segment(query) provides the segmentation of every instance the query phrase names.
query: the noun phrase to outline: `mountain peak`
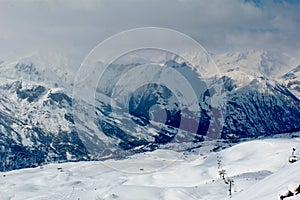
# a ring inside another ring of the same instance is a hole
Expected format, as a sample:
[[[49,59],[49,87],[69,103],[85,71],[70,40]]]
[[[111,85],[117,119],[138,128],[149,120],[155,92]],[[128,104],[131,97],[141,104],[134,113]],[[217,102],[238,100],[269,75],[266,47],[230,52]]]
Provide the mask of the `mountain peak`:
[[[213,56],[213,58],[217,65],[221,70],[221,71],[225,72],[229,69],[234,69],[239,68],[244,70],[247,74],[252,75],[262,75],[268,77],[276,78],[280,76],[289,71],[300,63],[300,59],[292,57],[284,53],[274,51],[252,50],[237,52],[231,53],[217,54]]]
[[[24,80],[37,83],[42,82],[47,83],[51,86],[55,85],[66,86],[70,85],[73,81],[73,77],[75,76],[74,70],[71,70],[69,64],[68,59],[61,54],[57,53],[49,53],[33,52],[23,56],[12,56],[7,58],[4,62],[0,63],[0,76],[10,79]]]

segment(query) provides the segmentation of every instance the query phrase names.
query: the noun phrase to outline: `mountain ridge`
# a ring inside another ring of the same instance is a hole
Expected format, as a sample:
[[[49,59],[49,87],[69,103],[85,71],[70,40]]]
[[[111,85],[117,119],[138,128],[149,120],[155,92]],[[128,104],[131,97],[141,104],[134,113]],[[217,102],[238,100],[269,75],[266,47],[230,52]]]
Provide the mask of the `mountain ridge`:
[[[113,107],[111,98],[105,92],[100,94],[101,90],[97,90],[99,99],[95,105],[80,100],[75,109],[79,109],[74,113],[74,98],[72,94],[72,85],[65,81],[73,78],[60,80],[59,76],[51,74],[49,78],[54,77],[54,82],[45,78],[39,79],[46,71],[40,70],[39,66],[27,59],[25,63],[17,62],[13,65],[7,65],[3,61],[1,68],[17,70],[17,76],[21,73],[32,75],[27,78],[23,76],[6,78],[2,72],[0,90],[1,95],[0,108],[1,117],[0,126],[0,141],[3,146],[1,152],[2,165],[0,171],[40,165],[49,162],[117,158],[121,158],[129,154],[157,149],[166,147],[181,151],[190,149],[200,145],[206,138],[208,131],[221,131],[216,127],[223,128],[221,137],[230,141],[238,141],[242,138],[253,138],[298,130],[300,126],[300,100],[292,94],[286,86],[266,76],[249,74],[235,69],[223,73],[221,77],[212,77],[206,80],[207,85],[201,89],[197,88],[199,81],[195,80],[200,76],[194,74],[193,68],[181,60],[168,60],[164,63],[155,63],[159,66],[177,70],[192,82],[192,87],[199,95],[199,108],[195,110],[189,107],[178,107],[176,101],[172,100],[172,91],[158,85],[150,85],[137,89],[130,97],[131,106],[127,112],[122,106]],[[225,124],[217,124],[221,117],[215,112],[219,109],[213,105],[212,98],[219,99],[216,92],[222,83],[224,87],[221,92],[227,95]],[[141,112],[138,99],[147,93],[142,102],[145,109]],[[104,85],[104,91],[111,91],[108,86]],[[137,67],[141,64],[133,63],[132,67]],[[9,70],[5,72],[9,75],[14,74]],[[247,80],[240,80],[235,77],[243,79],[244,75]],[[115,66],[123,68],[123,64]],[[123,73],[118,70],[113,73]],[[184,123],[184,127],[179,125]]]

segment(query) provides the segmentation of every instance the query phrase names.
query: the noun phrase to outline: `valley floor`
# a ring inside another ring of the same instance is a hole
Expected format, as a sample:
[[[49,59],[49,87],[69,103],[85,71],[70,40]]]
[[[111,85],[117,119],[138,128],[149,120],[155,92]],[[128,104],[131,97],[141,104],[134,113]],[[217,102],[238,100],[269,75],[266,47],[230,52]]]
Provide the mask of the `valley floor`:
[[[277,200],[280,195],[296,188],[300,183],[300,161],[290,164],[288,160],[293,148],[297,148],[296,153],[300,154],[300,138],[286,139],[278,138],[252,141],[241,143],[217,153],[213,152],[206,155],[199,155],[195,152],[181,153],[165,150],[160,150],[135,155],[125,160],[107,160],[103,162],[87,162],[52,164],[32,169],[25,169],[0,173],[0,200],[7,200],[43,200],[50,199],[61,200],[65,199],[78,200],[110,200],[114,199],[127,200],[219,200],[230,199],[228,191],[229,187],[220,177],[218,171],[225,168],[226,176],[234,180],[232,188],[232,199],[241,200],[256,199]],[[288,199],[300,199],[300,196],[295,196]]]

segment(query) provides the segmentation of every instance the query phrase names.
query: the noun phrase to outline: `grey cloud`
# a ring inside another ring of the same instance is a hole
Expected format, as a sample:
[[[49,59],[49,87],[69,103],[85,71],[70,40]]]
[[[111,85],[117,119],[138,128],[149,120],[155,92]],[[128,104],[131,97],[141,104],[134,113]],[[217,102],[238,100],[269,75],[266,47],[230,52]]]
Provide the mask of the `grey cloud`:
[[[142,0],[111,1],[107,0],[89,0],[83,1],[75,0],[57,0],[41,1],[37,0],[17,1],[7,1],[1,1],[0,12],[0,55],[9,52],[25,53],[29,51],[42,50],[59,51],[79,62],[95,46],[100,42],[110,36],[124,30],[146,26],[154,26],[171,28],[189,35],[198,41],[208,50],[213,52],[222,51],[233,51],[241,49],[267,49],[283,51],[298,56],[300,47],[299,37],[300,21],[298,13],[299,4],[283,3],[279,4],[272,1],[266,1],[262,7],[257,7],[252,3],[246,3],[241,0],[229,0],[225,1],[215,0],[200,1],[196,0],[154,0],[150,1]]]

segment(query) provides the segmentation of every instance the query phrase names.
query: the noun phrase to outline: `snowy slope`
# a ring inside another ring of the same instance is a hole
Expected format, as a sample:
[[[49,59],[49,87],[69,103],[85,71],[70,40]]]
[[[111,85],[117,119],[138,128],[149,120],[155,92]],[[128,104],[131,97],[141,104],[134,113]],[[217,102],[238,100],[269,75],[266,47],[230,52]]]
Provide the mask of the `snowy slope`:
[[[94,199],[110,200],[114,199],[127,200],[201,200],[229,199],[228,187],[218,175],[217,159],[221,159],[221,169],[225,169],[228,176],[234,180],[232,199],[242,199],[246,200],[257,199],[273,200],[278,198],[280,194],[300,183],[300,163],[289,164],[287,161],[293,147],[297,147],[299,156],[299,138],[289,139],[276,138],[246,142],[221,151],[217,153],[213,152],[206,155],[198,155],[196,151],[184,154],[172,151],[164,150],[138,154],[123,160],[107,160],[103,162],[86,162],[59,164],[52,164],[39,168],[17,170],[0,174],[0,192],[2,200],[35,199],[54,199],[58,200],[63,199],[79,200]]]
[[[287,166],[266,178],[254,185],[249,187],[249,189],[247,189],[239,194],[238,194],[233,198],[234,200],[245,199],[253,200],[257,199],[264,200],[278,199],[279,196],[282,195],[286,194],[289,190],[294,192],[294,191],[298,186],[300,183],[300,162],[296,162],[296,163]],[[295,200],[300,199],[300,195],[297,195],[286,199]]]

